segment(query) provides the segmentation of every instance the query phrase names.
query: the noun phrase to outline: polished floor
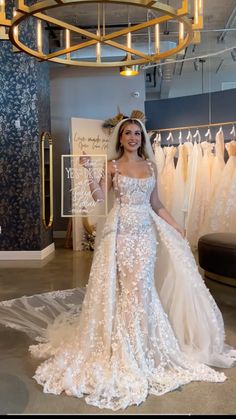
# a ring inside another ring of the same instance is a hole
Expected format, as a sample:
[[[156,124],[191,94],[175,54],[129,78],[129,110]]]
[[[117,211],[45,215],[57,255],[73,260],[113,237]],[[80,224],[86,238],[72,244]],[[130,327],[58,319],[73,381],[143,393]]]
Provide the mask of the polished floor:
[[[103,410],[87,405],[83,398],[70,397],[63,394],[59,396],[43,393],[42,389],[32,377],[37,364],[28,351],[28,346],[32,343],[28,337],[22,333],[0,326],[0,414],[62,414],[93,415],[110,414],[129,415],[157,415],[161,414],[174,415],[184,414],[188,415],[202,414],[215,415],[220,414],[231,415],[236,413],[236,366],[230,369],[224,370],[228,378],[224,383],[216,383],[194,382],[162,396],[149,396],[146,401],[139,406],[132,406],[123,411],[114,412],[107,410]],[[0,300],[4,300],[48,291],[84,286],[88,278],[91,261],[91,252],[75,252],[64,248],[62,240],[56,240],[56,252],[45,260],[28,262],[24,261],[0,261]],[[236,288],[223,285],[210,281],[207,285],[218,304],[224,317],[227,343],[236,347]]]

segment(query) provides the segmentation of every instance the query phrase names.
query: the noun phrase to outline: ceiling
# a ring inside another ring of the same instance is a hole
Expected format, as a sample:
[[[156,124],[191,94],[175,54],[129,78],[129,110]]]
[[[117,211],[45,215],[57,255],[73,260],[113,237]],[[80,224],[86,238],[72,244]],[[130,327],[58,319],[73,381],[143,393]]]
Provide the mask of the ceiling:
[[[168,97],[168,88],[170,85],[172,77],[176,74],[183,77],[190,71],[198,70],[205,64],[204,60],[208,60],[208,72],[236,71],[236,64],[231,54],[233,46],[236,48],[236,4],[235,0],[203,0],[204,12],[204,26],[201,32],[201,40],[199,44],[191,44],[180,54],[173,58],[179,61],[171,65],[167,62],[160,62],[159,69],[156,65],[146,70],[146,89],[153,89],[160,88],[162,84],[162,93],[161,97]],[[104,3],[105,26],[106,34],[127,26],[128,22],[132,25],[143,22],[158,16],[157,12],[149,11],[145,8],[137,7],[125,4],[114,4]],[[87,4],[73,4],[59,7],[48,10],[47,14],[89,31],[96,33],[98,17],[97,6],[96,2]],[[175,42],[178,38],[178,22],[172,21],[161,25],[161,42]],[[56,26],[51,24],[47,26],[50,37],[50,44],[51,52],[64,44],[64,38],[63,31]],[[132,39],[132,46],[139,44],[145,44],[147,49],[152,48],[153,32],[146,29],[133,34]],[[181,6],[181,0],[162,0],[163,3],[176,8]],[[70,45],[81,42],[85,39],[81,34],[74,34]],[[125,53],[123,50],[120,54],[122,59]],[[125,39],[119,40],[121,43],[126,41]],[[236,59],[236,49],[235,50],[235,61]]]

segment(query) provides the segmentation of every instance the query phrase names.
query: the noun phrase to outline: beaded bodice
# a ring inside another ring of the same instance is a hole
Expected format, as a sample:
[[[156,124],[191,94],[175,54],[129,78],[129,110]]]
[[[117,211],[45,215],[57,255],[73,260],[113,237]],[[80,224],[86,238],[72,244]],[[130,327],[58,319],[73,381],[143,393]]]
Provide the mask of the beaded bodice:
[[[113,160],[113,164],[115,169],[115,173],[113,179],[113,185],[116,199],[116,203],[123,205],[150,205],[150,197],[155,185],[155,178],[153,169],[150,161],[146,161],[150,169],[150,176],[143,178],[136,178],[127,176],[120,174],[115,160]]]
[[[115,205],[119,205],[119,211],[118,232],[122,234],[127,234],[127,241],[129,237],[129,246],[133,247],[134,241],[138,239],[143,241],[144,234],[150,234],[151,224],[152,226],[152,220],[149,213],[150,201],[151,194],[155,186],[155,177],[151,162],[147,160],[149,168],[150,175],[144,178],[136,178],[123,175],[119,172],[116,161],[113,160],[113,164],[115,169],[115,173],[113,179],[113,184],[115,195]]]

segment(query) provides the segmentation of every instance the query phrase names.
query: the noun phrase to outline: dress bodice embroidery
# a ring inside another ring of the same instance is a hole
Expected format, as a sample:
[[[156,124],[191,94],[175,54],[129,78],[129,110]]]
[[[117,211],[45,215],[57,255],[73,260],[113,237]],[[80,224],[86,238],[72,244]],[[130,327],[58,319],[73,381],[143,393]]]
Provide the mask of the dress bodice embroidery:
[[[149,166],[150,176],[139,178],[123,175],[119,172],[118,167],[116,160],[112,160],[115,171],[113,178],[113,186],[115,194],[116,199],[116,203],[130,205],[150,205],[150,197],[155,185],[156,180],[155,179],[154,170],[150,161],[147,160],[148,168]]]

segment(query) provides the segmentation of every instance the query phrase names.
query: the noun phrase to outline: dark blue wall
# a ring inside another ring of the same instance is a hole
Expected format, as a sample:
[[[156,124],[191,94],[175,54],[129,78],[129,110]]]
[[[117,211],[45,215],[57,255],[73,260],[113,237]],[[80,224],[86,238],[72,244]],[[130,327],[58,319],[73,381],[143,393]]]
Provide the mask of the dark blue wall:
[[[12,44],[8,41],[2,41],[0,51],[0,189],[0,223],[2,231],[0,238],[0,250],[41,250],[52,242],[52,231],[45,230],[42,224],[41,169],[40,144],[40,137],[43,131],[50,131],[49,72],[48,63],[41,63],[37,60],[23,53],[12,53]],[[27,30],[22,30],[22,36],[28,36],[25,34],[32,34],[34,28],[30,27],[35,23],[32,18],[27,24]],[[15,127],[15,120],[19,120],[21,125],[20,129]]]

